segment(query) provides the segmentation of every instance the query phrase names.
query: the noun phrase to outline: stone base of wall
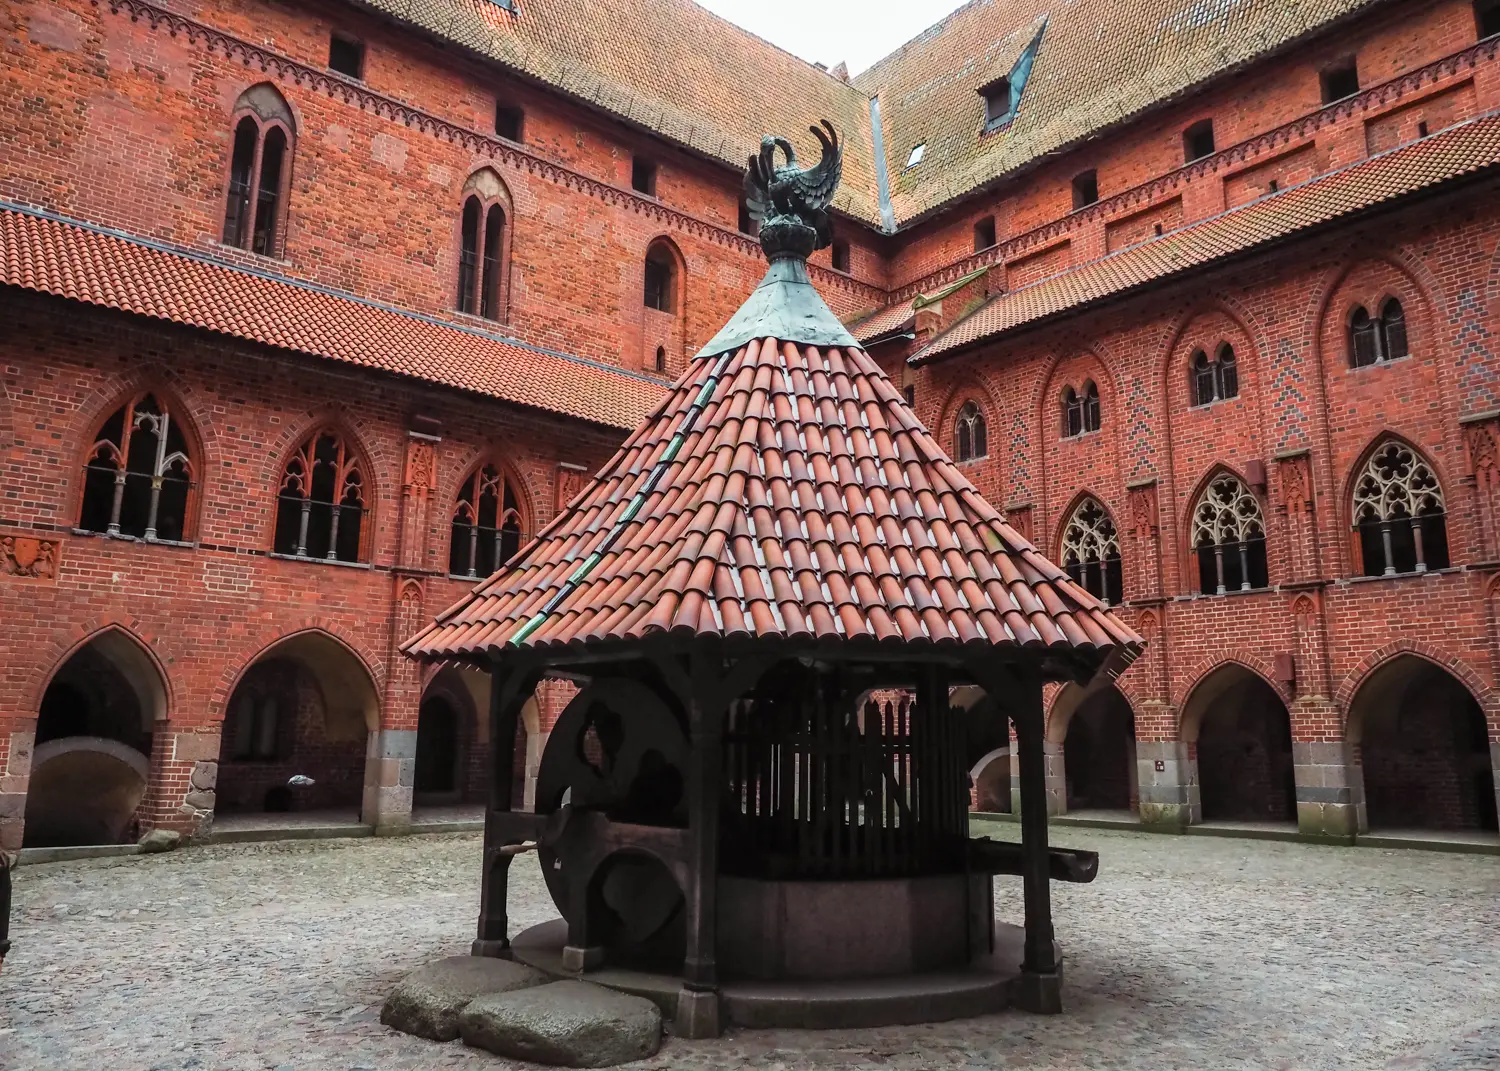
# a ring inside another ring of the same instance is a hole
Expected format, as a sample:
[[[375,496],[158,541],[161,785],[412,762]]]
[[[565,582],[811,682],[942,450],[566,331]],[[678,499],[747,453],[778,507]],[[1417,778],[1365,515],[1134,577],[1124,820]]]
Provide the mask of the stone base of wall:
[[[370,733],[366,752],[364,788],[361,813],[361,821],[380,830],[396,830],[410,826],[411,818],[417,736],[417,731],[385,729]]]
[[[1297,816],[1299,831],[1307,835],[1348,838],[1368,830],[1362,772],[1354,760],[1353,747],[1345,742],[1293,742],[1293,753],[1297,801]]]
[[[1192,757],[1189,744],[1178,741],[1137,741],[1136,748],[1140,819],[1143,824],[1164,827],[1179,827],[1200,822],[1202,814],[1196,759]]]

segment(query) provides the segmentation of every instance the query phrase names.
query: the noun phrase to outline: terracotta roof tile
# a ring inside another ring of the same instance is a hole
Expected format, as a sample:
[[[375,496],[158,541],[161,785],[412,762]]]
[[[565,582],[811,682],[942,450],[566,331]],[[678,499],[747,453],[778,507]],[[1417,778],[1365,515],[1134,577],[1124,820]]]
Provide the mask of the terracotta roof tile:
[[[1139,651],[1141,639],[1040,554],[988,505],[917,420],[888,379],[862,349],[829,350],[762,339],[727,354],[698,357],[669,395],[565,512],[509,563],[405,646],[407,653],[430,660],[482,655],[509,644],[566,648],[634,640],[653,632],[885,642],[968,644],[1062,648],[1127,662]],[[880,460],[886,486],[856,478],[855,456]]]
[[[0,283],[199,328],[287,350],[416,378],[608,426],[631,428],[658,403],[665,389],[660,381],[609,366],[374,303],[309,284],[220,263],[203,256],[0,202]]]
[[[1028,286],[996,296],[911,357],[912,364],[928,361],[1078,307],[1201,267],[1224,257],[1244,253],[1317,226],[1500,163],[1500,113],[1492,113],[1262,198]]]

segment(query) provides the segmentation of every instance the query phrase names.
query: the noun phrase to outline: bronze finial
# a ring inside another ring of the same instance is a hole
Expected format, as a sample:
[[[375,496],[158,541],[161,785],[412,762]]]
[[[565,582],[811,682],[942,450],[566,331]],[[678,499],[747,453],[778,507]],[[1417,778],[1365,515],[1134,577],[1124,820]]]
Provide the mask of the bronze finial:
[[[760,222],[760,241],[767,256],[794,255],[805,259],[811,252],[832,244],[832,226],[828,210],[841,177],[842,153],[835,128],[826,118],[820,125],[809,128],[822,145],[822,159],[815,167],[797,168],[794,148],[786,138],[763,136],[760,153],[750,157],[743,190],[751,217]],[[786,164],[778,166],[774,158],[778,147],[785,154]]]

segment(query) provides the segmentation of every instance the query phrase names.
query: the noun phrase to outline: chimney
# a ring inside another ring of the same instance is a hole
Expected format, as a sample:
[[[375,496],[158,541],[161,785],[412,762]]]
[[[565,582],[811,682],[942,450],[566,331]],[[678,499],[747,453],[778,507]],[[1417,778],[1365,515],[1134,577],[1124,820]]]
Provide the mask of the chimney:
[[[834,77],[847,84],[850,80],[850,76],[848,68],[847,62],[841,60],[829,73]]]

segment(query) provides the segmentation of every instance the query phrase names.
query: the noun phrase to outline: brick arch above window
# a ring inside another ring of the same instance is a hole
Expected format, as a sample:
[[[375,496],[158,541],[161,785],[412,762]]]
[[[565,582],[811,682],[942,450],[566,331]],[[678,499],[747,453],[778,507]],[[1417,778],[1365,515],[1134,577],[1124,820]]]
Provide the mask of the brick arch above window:
[[[296,140],[296,121],[289,104],[274,86],[261,82],[241,94],[231,112],[229,160],[221,235],[222,243],[269,257],[280,257],[284,251]]]
[[[194,537],[204,455],[199,437],[184,409],[169,392],[159,387],[134,390],[107,406],[105,415],[92,429],[82,465],[81,493],[77,505],[76,524],[80,530],[153,541],[184,542]]]

